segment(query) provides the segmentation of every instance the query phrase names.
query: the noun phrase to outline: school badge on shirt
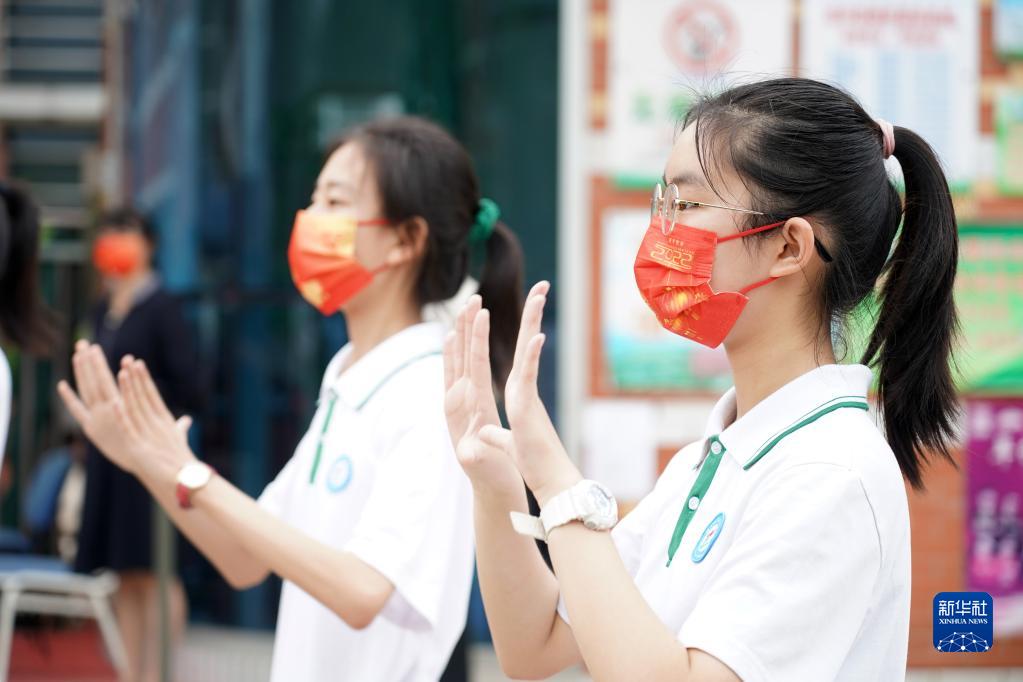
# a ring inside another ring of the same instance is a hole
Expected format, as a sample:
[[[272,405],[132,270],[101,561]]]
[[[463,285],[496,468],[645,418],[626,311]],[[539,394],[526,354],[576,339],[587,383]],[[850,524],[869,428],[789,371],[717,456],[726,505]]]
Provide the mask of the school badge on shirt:
[[[692,562],[697,563],[702,562],[712,548],[721,533],[725,519],[725,513],[718,513],[711,521],[704,530],[699,539],[694,547],[692,554]]]
[[[344,491],[351,483],[353,471],[353,464],[351,458],[347,455],[340,455],[333,463],[328,471],[326,478],[326,487],[332,493],[339,493]]]

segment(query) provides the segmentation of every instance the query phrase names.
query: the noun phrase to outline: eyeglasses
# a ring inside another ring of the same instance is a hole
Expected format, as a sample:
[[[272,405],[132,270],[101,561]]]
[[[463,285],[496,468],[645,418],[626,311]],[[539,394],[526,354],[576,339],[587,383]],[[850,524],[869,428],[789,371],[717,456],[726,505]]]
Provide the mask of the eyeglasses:
[[[661,184],[657,182],[651,200],[651,219],[658,222],[659,227],[665,235],[671,234],[676,224],[680,222],[681,213],[686,209],[700,207],[721,209],[739,212],[750,215],[769,216],[770,214],[745,208],[693,201],[680,198],[678,187],[673,183],[668,185],[666,191]],[[815,248],[822,259],[826,262],[832,262],[833,258],[815,236],[814,241]]]

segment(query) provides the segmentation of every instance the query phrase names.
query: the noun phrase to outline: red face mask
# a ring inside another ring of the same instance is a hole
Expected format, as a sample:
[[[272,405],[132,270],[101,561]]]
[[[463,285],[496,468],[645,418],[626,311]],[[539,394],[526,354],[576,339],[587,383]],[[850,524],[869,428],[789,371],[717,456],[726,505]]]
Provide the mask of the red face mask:
[[[324,315],[332,315],[361,290],[369,284],[375,274],[385,266],[372,271],[365,268],[354,257],[355,236],[358,226],[383,226],[391,223],[383,219],[359,221],[351,217],[300,210],[296,213],[288,255],[292,278],[301,295]]]
[[[651,221],[636,258],[634,272],[641,295],[665,329],[712,348],[719,346],[731,330],[748,301],[747,293],[774,280],[770,278],[750,285],[737,292],[714,292],[709,283],[711,277],[717,244],[745,237],[782,226],[784,222],[773,223],[725,237],[708,230],[677,224],[671,233],[665,236],[656,217]]]
[[[124,277],[135,273],[141,268],[145,257],[146,242],[144,237],[138,233],[130,232],[119,233],[114,232],[102,235],[95,242],[92,256],[94,265],[101,274],[108,277]]]

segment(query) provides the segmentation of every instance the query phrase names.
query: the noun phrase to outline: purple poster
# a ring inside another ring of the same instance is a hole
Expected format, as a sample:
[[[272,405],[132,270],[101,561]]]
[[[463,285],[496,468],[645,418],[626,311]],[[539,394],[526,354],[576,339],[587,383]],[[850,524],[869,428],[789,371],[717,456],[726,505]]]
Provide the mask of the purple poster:
[[[966,447],[968,474],[968,589],[987,592],[994,596],[994,616],[996,633],[1003,636],[1023,632],[1023,510],[1020,505],[1023,494],[1023,399],[978,399],[967,402]]]

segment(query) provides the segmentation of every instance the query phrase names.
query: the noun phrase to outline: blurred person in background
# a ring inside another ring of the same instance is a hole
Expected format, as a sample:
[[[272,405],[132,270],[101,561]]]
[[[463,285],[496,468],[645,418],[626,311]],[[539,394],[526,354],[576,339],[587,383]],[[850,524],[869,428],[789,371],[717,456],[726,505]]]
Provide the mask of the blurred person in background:
[[[423,119],[408,117],[369,123],[346,134],[321,169],[309,207],[296,215],[288,255],[293,278],[303,297],[325,315],[344,314],[350,340],[327,365],[314,418],[291,460],[255,501],[195,458],[182,435],[188,421],[176,423],[148,378],[145,362],[126,357],[116,384],[97,348],[81,342],[74,359],[80,399],[63,383],[58,390],[91,439],[118,465],[141,480],[193,543],[208,557],[232,586],[242,589],[258,584],[272,571],[283,578],[271,675],[273,682],[335,680],[433,682],[440,677],[465,626],[473,569],[471,489],[454,456],[444,417],[443,325],[423,321],[423,307],[455,297],[473,266],[481,271],[479,291],[493,304],[492,373],[502,381],[509,371],[514,333],[521,307],[521,252],[514,234],[500,221],[497,205],[482,196],[469,154],[446,131]]]
[[[46,353],[53,338],[48,312],[41,302],[38,280],[40,222],[38,208],[27,193],[0,180],[0,332],[4,341],[23,351],[39,354]],[[2,471],[13,401],[11,368],[6,354],[0,349],[0,471]],[[6,492],[0,488],[0,499]]]
[[[903,680],[906,673],[910,607],[910,532],[907,487],[921,488],[928,458],[951,459],[959,407],[950,364],[958,320],[953,297],[958,248],[957,224],[948,184],[931,146],[912,130],[872,118],[850,95],[830,85],[807,79],[782,78],[739,86],[696,101],[684,120],[653,196],[648,225],[637,225],[634,274],[641,294],[666,330],[713,348],[723,343],[736,381],[709,415],[704,438],[676,453],[649,495],[618,524],[615,500],[601,483],[584,480],[562,445],[537,392],[541,319],[549,285],[540,282],[527,298],[506,397],[510,431],[499,427],[487,364],[486,314],[467,306],[459,324],[473,329],[468,350],[459,334],[447,346],[449,422],[461,461],[474,486],[480,583],[499,661],[510,677],[539,679],[581,662],[596,680],[759,682],[769,680]],[[876,318],[861,364],[838,364],[833,343],[841,321],[877,290]],[[899,160],[905,183],[904,201],[885,167],[890,156]],[[875,366],[881,425],[869,414],[868,394],[875,375],[866,365]],[[539,518],[527,516],[522,476],[543,510]],[[548,570],[533,546],[534,538],[547,541],[555,573]]]
[[[104,294],[91,318],[91,335],[111,368],[126,354],[145,360],[170,409],[177,414],[196,411],[200,400],[200,383],[193,331],[186,322],[179,301],[164,289],[152,265],[158,237],[152,225],[140,213],[128,208],[113,211],[101,217],[93,250],[93,263],[101,279]],[[108,569],[117,573],[120,583],[113,604],[127,652],[133,680],[156,680],[159,673],[159,589],[153,563],[153,503],[144,487],[133,477],[111,463],[92,445],[86,459],[86,480],[75,567],[80,573]],[[180,638],[186,620],[186,600],[180,580],[174,580],[168,589],[172,637]]]

